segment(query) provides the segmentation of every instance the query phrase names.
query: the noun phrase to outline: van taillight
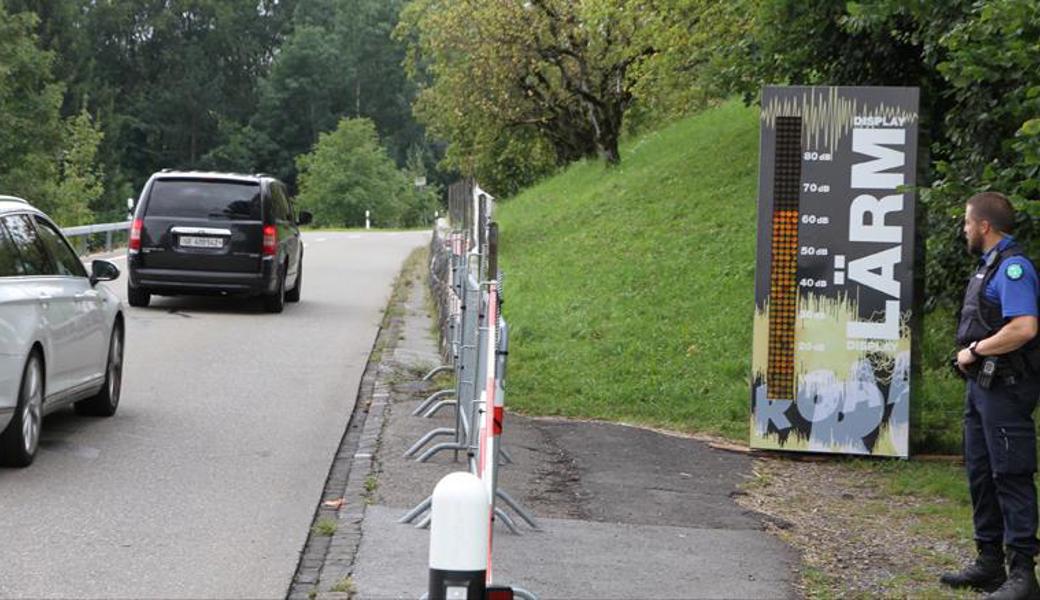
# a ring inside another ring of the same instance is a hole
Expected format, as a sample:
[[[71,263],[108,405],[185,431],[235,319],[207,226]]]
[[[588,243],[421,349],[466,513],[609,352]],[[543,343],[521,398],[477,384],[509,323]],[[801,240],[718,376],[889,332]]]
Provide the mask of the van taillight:
[[[263,256],[273,256],[276,254],[277,242],[277,228],[273,225],[266,225],[263,229]]]
[[[131,228],[128,246],[130,251],[139,251],[141,247],[141,236],[143,223],[141,219],[134,219]]]

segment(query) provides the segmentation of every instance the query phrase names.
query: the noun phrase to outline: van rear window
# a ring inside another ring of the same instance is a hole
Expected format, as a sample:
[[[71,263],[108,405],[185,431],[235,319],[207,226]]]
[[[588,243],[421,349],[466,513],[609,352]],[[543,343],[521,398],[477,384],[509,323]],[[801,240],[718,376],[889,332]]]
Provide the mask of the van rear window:
[[[161,179],[154,182],[151,188],[145,213],[150,216],[205,218],[217,218],[261,220],[260,185],[257,183],[188,179]]]

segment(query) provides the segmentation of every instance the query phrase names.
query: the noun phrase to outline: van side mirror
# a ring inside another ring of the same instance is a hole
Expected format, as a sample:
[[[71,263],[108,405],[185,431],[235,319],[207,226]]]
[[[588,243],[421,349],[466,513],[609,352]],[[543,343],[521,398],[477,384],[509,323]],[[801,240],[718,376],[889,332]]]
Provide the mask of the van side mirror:
[[[307,211],[302,211],[298,214],[297,223],[299,225],[305,225],[310,224],[313,220],[313,214]]]
[[[111,281],[119,278],[120,272],[118,268],[114,263],[104,260],[93,260],[91,267],[91,272],[90,279],[91,285],[96,285],[96,283],[103,281]]]

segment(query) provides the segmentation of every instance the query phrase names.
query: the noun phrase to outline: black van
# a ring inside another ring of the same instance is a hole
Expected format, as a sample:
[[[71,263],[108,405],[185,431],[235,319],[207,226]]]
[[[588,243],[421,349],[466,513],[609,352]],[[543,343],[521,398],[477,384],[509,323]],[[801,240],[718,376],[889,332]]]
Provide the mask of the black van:
[[[128,271],[128,301],[131,306],[142,307],[149,305],[151,295],[214,294],[234,294],[261,296],[268,312],[282,312],[285,302],[299,302],[302,285],[303,247],[298,226],[311,222],[311,214],[304,211],[297,214],[283,183],[269,176],[198,172],[163,171],[154,174],[146,184],[135,207],[129,242]]]

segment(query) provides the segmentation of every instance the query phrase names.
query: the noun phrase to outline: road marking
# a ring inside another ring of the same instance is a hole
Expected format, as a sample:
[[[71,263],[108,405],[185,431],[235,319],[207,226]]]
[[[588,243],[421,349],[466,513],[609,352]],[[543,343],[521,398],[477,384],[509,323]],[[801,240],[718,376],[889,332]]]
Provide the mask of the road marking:
[[[361,239],[362,236],[359,234],[351,234],[347,236],[347,239]]]
[[[318,242],[318,243],[326,241],[327,238],[319,238],[315,241]]]

